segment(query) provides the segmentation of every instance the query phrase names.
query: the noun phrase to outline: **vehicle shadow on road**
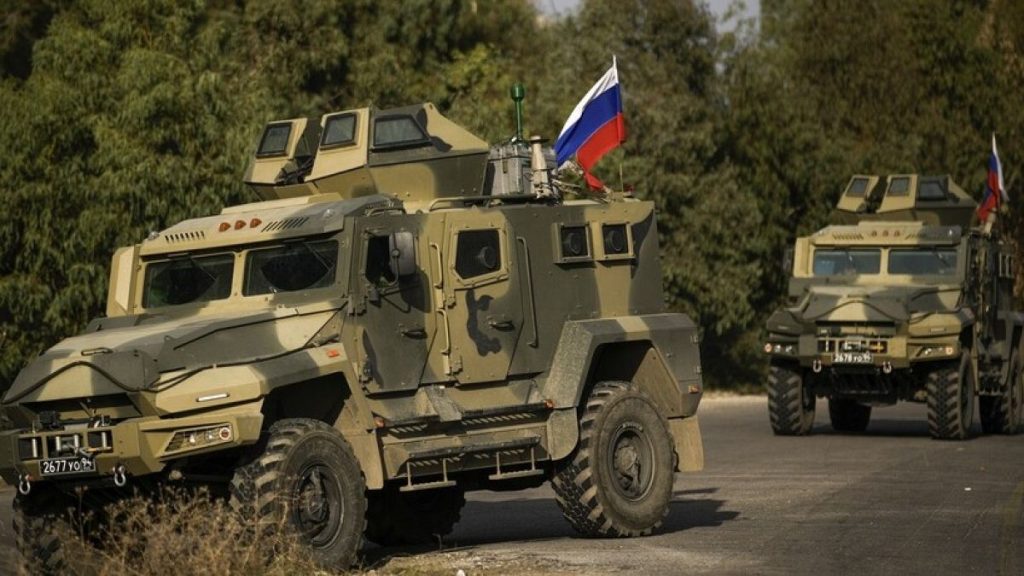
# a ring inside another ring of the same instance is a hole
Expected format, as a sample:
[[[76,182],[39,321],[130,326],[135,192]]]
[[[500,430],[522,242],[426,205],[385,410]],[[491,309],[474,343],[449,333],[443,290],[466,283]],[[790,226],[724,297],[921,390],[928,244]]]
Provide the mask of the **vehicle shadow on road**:
[[[467,504],[455,529],[440,545],[385,547],[368,544],[363,551],[363,563],[368,566],[384,565],[390,557],[423,554],[440,550],[447,551],[469,550],[482,545],[523,542],[539,542],[579,537],[563,517],[559,508],[553,499],[520,499],[491,502],[473,500]],[[724,501],[704,497],[718,489],[678,490],[674,492],[668,515],[660,527],[653,532],[655,536],[698,527],[717,526],[738,516],[739,512],[722,510]]]
[[[736,519],[739,515],[738,511],[721,510],[726,501],[706,497],[717,492],[717,488],[704,488],[691,490],[678,490],[674,492],[668,515],[662,525],[653,534],[672,533],[698,527],[712,527],[719,526],[725,522]]]
[[[861,432],[843,432],[835,431],[828,423],[815,425],[812,431],[812,435],[833,436],[845,436],[856,437],[860,436],[873,437],[913,437],[930,438],[927,421],[921,420],[873,418],[865,431]]]

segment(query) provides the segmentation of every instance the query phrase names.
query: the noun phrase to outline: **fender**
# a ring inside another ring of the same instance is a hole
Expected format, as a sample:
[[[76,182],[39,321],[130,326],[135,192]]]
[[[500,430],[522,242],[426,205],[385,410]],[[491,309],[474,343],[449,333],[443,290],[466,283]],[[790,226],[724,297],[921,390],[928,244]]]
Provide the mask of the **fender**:
[[[579,406],[596,367],[601,360],[599,349],[611,345],[634,343],[650,343],[639,366],[620,367],[610,375],[597,375],[603,379],[633,379],[626,376],[646,376],[638,385],[662,404],[666,417],[690,416],[695,413],[702,389],[697,327],[687,315],[675,313],[666,313],[640,316],[566,322],[552,360],[550,374],[541,387],[543,396],[551,401],[555,409]],[[671,381],[674,400],[661,388],[667,380]],[[657,378],[656,372],[662,368],[669,379]]]
[[[675,437],[678,451],[686,454],[687,469],[699,469],[693,446],[701,444],[695,417],[702,393],[702,385],[697,328],[687,315],[668,313],[632,317],[574,321],[565,323],[552,362],[550,375],[541,386],[542,395],[550,402],[555,410],[548,423],[549,451],[555,461],[571,453],[579,440],[578,409],[592,384],[604,380],[631,381],[655,401],[673,425],[670,429]],[[693,420],[692,425],[680,426],[682,419]],[[694,430],[698,431],[696,438],[690,433]]]

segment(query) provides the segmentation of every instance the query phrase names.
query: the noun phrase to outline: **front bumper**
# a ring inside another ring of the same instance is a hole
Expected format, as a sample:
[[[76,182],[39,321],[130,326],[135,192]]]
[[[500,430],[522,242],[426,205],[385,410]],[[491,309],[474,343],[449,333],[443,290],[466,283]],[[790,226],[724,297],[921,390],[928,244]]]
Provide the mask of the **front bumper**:
[[[0,478],[13,485],[26,478],[33,482],[44,480],[94,480],[112,477],[116,469],[122,469],[133,477],[161,473],[170,462],[178,459],[255,443],[259,438],[263,417],[257,408],[255,412],[209,413],[177,418],[136,418],[105,427],[71,426],[61,430],[16,430],[0,433]],[[95,462],[95,472],[44,476],[41,469],[43,460],[73,456],[86,456]]]
[[[873,367],[886,371],[906,369],[917,363],[956,359],[961,354],[961,347],[957,339],[943,338],[913,338],[901,335],[884,337],[864,337],[852,335],[822,337],[814,335],[804,335],[797,337],[771,335],[765,345],[765,350],[773,359],[786,360],[797,363],[801,366],[818,370],[829,368],[839,370],[850,369],[858,371],[866,367]],[[847,362],[851,357],[839,353],[848,353],[855,356],[865,353],[870,354],[870,362]],[[852,341],[857,345],[847,345]]]

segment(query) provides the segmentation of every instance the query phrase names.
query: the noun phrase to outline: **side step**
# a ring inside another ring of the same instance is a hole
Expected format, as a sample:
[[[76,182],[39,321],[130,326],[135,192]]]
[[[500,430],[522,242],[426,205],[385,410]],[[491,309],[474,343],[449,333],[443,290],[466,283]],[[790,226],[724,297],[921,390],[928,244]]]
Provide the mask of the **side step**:
[[[495,454],[496,458],[496,472],[488,476],[488,480],[496,481],[509,480],[542,475],[544,471],[536,467],[535,450],[535,446],[530,446],[530,457],[529,468],[510,471],[502,471],[501,455],[500,451]]]
[[[497,469],[495,473],[488,477],[493,480],[502,480],[543,474],[542,470],[536,468],[534,455],[536,446],[540,443],[541,438],[537,436],[529,436],[506,441],[445,447],[414,452],[410,452],[405,464],[406,485],[400,487],[400,491],[405,492],[441,488],[455,486],[456,482],[450,479],[448,475],[448,460],[453,459],[458,459],[470,454],[491,453],[495,454]],[[417,483],[413,483],[412,463],[417,461],[438,459],[441,463],[441,479],[436,481]],[[530,448],[531,461],[529,469],[506,472],[501,471],[501,451],[517,450]]]

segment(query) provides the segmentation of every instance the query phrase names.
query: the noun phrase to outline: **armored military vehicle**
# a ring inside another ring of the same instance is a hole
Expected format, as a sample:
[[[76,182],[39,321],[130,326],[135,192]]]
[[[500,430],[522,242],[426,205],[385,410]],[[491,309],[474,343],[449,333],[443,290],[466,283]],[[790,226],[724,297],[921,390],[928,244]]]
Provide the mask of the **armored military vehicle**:
[[[978,397],[983,431],[1015,434],[1022,425],[1021,333],[1024,316],[1013,308],[1014,263],[996,228],[972,225],[977,204],[947,176],[892,175],[884,180],[876,176],[854,176],[841,196],[830,225],[808,237],[798,238],[787,265],[791,271],[786,305],[768,318],[766,352],[772,356],[767,386],[771,427],[779,435],[808,434],[814,419],[816,397],[827,397],[832,427],[838,431],[863,431],[869,424],[872,407],[904,401],[926,402],[929,433],[937,439],[963,439],[969,436]]]
[[[111,500],[149,481],[202,483],[221,488],[238,511],[292,527],[325,566],[346,566],[355,559],[364,537],[381,544],[424,542],[449,532],[459,516],[466,489],[517,490],[551,480],[565,516],[575,529],[587,536],[635,536],[649,533],[667,512],[676,470],[700,470],[704,458],[696,412],[702,393],[697,331],[688,316],[664,312],[654,205],[615,192],[565,200],[540,140],[517,138],[494,148],[447,119],[430,103],[387,110],[361,109],[268,123],[244,179],[263,200],[177,224],[113,254],[106,316],[45,352],[24,369],[3,398],[3,409],[18,428],[0,435],[0,475],[19,490],[14,505],[22,553],[55,570],[61,561],[59,548],[43,534],[48,522],[65,513],[70,493],[85,493],[85,503]]]

